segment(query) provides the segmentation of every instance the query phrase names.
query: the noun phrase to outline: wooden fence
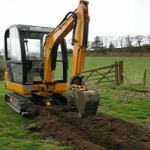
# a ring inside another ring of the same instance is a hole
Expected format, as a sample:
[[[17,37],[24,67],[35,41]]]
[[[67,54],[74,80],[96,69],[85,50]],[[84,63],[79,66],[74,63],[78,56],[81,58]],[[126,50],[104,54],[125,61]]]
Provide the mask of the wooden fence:
[[[95,81],[97,83],[111,82],[116,84],[118,85],[123,84],[123,61],[118,61],[120,62],[116,62],[112,65],[106,66],[99,68],[97,68],[89,70],[84,71],[82,74],[84,76],[84,80],[87,81]]]

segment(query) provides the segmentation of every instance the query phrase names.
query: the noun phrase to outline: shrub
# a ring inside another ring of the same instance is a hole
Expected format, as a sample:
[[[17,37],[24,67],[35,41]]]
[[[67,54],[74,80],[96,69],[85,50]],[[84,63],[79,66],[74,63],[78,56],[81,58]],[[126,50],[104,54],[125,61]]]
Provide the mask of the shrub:
[[[6,66],[5,68],[5,63],[4,58],[0,57],[0,80],[4,80],[4,74],[5,70]]]

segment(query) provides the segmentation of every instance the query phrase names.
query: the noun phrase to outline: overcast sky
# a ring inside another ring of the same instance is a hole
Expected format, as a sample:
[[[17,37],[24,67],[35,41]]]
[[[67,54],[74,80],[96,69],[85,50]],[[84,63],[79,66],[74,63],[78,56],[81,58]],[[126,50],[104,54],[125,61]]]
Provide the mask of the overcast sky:
[[[112,36],[136,35],[146,35],[150,34],[150,0],[89,0],[89,13],[90,17],[89,40],[93,40],[95,36],[105,36],[103,35]],[[23,24],[43,26],[52,27],[56,27],[66,14],[67,12],[75,10],[78,6],[79,0],[2,0],[0,3],[0,21],[1,19],[0,28],[0,48],[3,47],[3,37],[5,29],[9,26],[13,24]]]

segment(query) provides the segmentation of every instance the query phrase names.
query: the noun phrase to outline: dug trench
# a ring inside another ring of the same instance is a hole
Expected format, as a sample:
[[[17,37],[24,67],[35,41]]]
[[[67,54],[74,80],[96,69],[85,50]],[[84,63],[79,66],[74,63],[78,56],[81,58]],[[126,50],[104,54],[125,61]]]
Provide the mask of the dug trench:
[[[30,132],[39,132],[42,139],[46,139],[50,137],[56,140],[61,142],[66,145],[71,146],[75,150],[150,150],[150,132],[149,130],[124,121],[119,120],[111,117],[100,114],[91,119],[83,119],[78,118],[76,113],[72,112],[49,111],[49,109],[41,108],[35,108],[31,111],[32,115],[31,125],[29,127]]]

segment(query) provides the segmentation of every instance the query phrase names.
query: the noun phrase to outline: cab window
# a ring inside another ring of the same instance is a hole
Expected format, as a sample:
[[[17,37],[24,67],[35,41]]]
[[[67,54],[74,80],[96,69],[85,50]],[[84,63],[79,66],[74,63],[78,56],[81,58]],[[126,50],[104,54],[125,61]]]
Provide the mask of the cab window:
[[[7,45],[8,51],[8,58],[10,58],[10,60],[15,61],[21,61],[21,52],[20,43],[19,36],[17,28],[13,27],[15,28],[10,29],[9,33],[9,37],[7,43],[8,41],[8,47]]]

